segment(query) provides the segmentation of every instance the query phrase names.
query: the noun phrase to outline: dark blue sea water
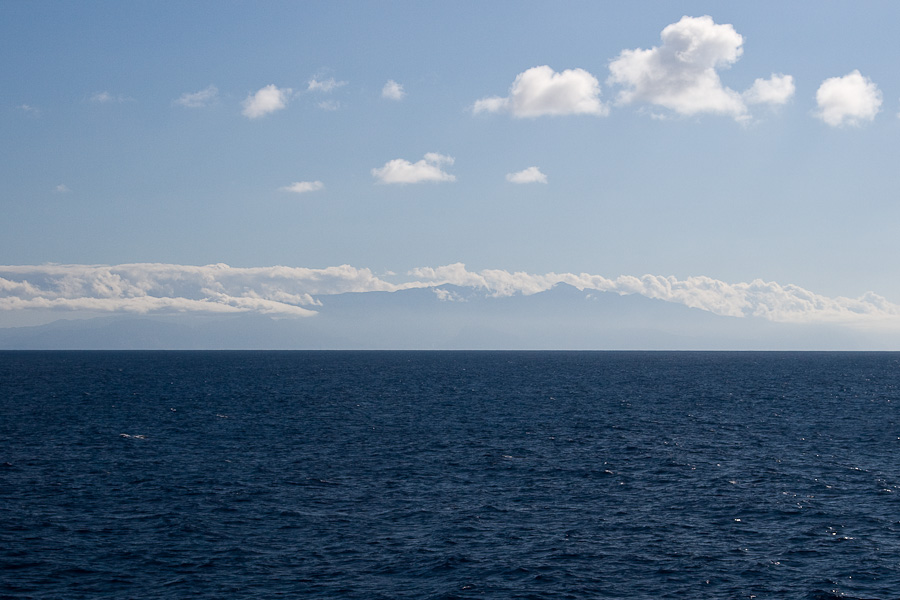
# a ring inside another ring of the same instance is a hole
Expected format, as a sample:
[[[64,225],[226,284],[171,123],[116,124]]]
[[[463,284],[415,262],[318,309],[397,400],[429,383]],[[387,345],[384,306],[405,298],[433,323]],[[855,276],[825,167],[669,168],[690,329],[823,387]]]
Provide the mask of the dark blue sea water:
[[[891,353],[285,352],[5,352],[0,361],[0,598],[292,598],[423,599],[900,598],[900,355]]]

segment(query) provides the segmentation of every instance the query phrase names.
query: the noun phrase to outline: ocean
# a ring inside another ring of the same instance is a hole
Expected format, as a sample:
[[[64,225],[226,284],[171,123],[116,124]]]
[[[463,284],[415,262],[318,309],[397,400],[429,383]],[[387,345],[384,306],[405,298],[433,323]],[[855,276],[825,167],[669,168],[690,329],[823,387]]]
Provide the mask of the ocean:
[[[0,599],[177,598],[507,599],[763,599],[900,598],[900,353],[560,352],[0,352]]]

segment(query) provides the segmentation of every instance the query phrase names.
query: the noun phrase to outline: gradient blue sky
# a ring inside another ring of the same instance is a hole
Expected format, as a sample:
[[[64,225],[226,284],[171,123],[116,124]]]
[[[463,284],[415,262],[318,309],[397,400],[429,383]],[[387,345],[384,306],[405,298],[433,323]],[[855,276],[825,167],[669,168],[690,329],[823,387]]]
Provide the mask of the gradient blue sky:
[[[379,274],[463,262],[470,269],[624,275],[706,276],[729,282],[779,281],[830,296],[857,297],[870,290],[900,304],[900,250],[897,160],[900,143],[900,47],[897,43],[900,4],[893,2],[621,2],[393,2],[5,2],[0,3],[0,263],[8,265],[158,263],[201,265],[220,262],[239,267],[283,265],[317,268],[348,264]],[[743,55],[729,67],[717,70],[723,85],[740,93],[773,74],[792,75],[796,91],[783,105],[750,105],[745,119],[712,112],[680,113],[650,101],[616,102],[625,86],[610,82],[610,63],[625,50],[659,47],[661,30],[688,15],[731,25],[743,39]],[[554,70],[583,69],[597,79],[608,115],[517,116],[472,109],[479,99],[507,95],[517,75],[542,64]],[[877,87],[882,101],[876,115],[836,126],[817,117],[817,91],[824,80],[856,71]],[[395,159],[419,162],[429,152],[455,159],[437,166],[456,180],[386,185],[372,173]],[[284,108],[253,119],[242,114],[247,97],[270,85],[291,90]],[[536,165],[548,182],[515,185],[506,176]],[[178,99],[213,86],[218,92],[203,106],[185,107]],[[383,98],[381,90],[390,79],[402,85],[402,99]],[[321,188],[301,194],[282,189],[296,182],[321,182]],[[339,83],[330,91],[309,89],[311,81]]]

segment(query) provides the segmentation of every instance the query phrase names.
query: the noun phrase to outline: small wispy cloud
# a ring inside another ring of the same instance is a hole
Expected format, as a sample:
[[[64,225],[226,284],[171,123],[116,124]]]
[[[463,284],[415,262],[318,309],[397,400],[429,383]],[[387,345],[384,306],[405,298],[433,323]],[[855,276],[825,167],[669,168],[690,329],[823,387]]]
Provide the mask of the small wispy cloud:
[[[303,181],[299,182],[295,182],[290,185],[279,188],[281,190],[299,194],[317,191],[324,188],[324,184],[320,181]]]
[[[121,94],[112,94],[107,91],[95,92],[90,98],[90,101],[99,104],[120,103],[133,100],[129,97]]]
[[[33,117],[37,117],[41,115],[41,110],[38,108],[31,105],[26,104],[22,104],[17,106],[17,108],[28,115]]]
[[[335,111],[340,109],[341,103],[337,101],[331,100],[326,101],[318,102],[317,107],[323,110],[330,111]]]
[[[403,99],[406,95],[402,84],[400,84],[393,80],[388,80],[383,87],[381,94],[382,98],[399,101]]]
[[[211,85],[204,89],[196,92],[183,94],[173,103],[189,108],[201,108],[206,107],[216,100],[218,93],[218,89],[215,85]]]
[[[55,185],[54,191],[55,193],[62,194],[70,193],[71,189],[67,186],[64,184],[60,184],[56,186]]]
[[[327,93],[331,92],[335,89],[343,86],[348,83],[345,81],[338,81],[333,78],[323,80],[319,80],[316,78],[309,79],[307,90],[309,92],[320,92]]]
[[[548,183],[547,177],[537,166],[532,166],[520,171],[512,173],[506,174],[506,180],[512,183],[519,184],[540,183],[544,184]]]
[[[255,119],[271,113],[285,108],[292,92],[291,88],[278,88],[273,83],[262,88],[255,93],[250,94],[242,103],[243,108],[242,114],[251,119]]]
[[[381,168],[372,168],[371,173],[380,183],[391,184],[402,184],[426,182],[451,182],[456,180],[455,176],[444,171],[441,165],[451,165],[455,162],[452,157],[434,153],[427,153],[422,160],[413,163],[404,159],[396,159],[389,161]]]

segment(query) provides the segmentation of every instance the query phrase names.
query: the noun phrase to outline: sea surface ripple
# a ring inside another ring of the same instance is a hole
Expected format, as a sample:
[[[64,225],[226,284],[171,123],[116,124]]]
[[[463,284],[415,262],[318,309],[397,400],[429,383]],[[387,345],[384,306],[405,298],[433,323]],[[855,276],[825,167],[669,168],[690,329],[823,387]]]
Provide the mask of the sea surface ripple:
[[[443,352],[0,352],[0,597],[12,599],[162,598],[537,599],[794,598],[808,600],[900,597],[900,355],[889,353]]]

